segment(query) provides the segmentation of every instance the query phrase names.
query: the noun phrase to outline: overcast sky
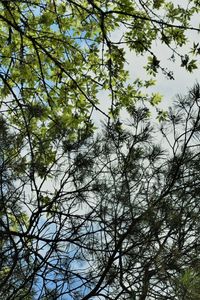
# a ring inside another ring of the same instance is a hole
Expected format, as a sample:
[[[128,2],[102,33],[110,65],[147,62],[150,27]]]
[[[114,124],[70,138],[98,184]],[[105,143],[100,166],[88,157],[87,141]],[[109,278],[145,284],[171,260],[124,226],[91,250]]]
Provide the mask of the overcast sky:
[[[171,53],[163,45],[159,44],[153,46],[154,53],[158,55],[158,58],[161,62],[162,66],[167,68],[169,71],[173,71],[174,75],[174,80],[169,80],[160,70],[156,78],[156,85],[152,89],[152,91],[160,92],[164,96],[163,101],[164,106],[171,103],[173,97],[178,93],[186,93],[188,89],[192,87],[200,78],[200,70],[199,68],[190,73],[180,66],[181,63],[179,58],[174,64],[169,58]],[[146,57],[138,57],[126,49],[127,56],[126,54],[128,64],[127,68],[130,72],[131,78],[139,77],[143,78],[147,78],[146,71],[144,70],[144,66],[146,61]],[[191,34],[191,40],[195,36],[199,38],[198,34]],[[189,47],[184,47],[185,53],[189,52]],[[199,61],[198,64],[199,67]]]
[[[199,57],[194,57],[198,62],[198,68],[191,73],[187,72],[185,68],[181,67],[181,59],[177,58],[176,62],[172,62],[170,59],[172,52],[168,49],[166,45],[162,45],[160,42],[154,43],[152,50],[157,57],[161,61],[161,66],[168,69],[168,71],[172,71],[174,75],[174,80],[169,80],[160,70],[156,77],[156,85],[146,91],[150,93],[153,92],[158,92],[163,95],[163,99],[159,107],[162,109],[166,109],[171,106],[177,94],[185,95],[189,89],[193,87],[196,82],[200,82],[200,61]],[[146,65],[149,54],[145,54],[144,56],[136,56],[135,53],[130,51],[127,46],[123,45],[126,52],[126,60],[127,62],[125,67],[130,73],[130,80],[131,82],[138,77],[142,79],[147,79],[153,76],[148,76],[144,67]],[[197,32],[191,31],[187,31],[187,35],[189,43],[180,50],[180,53],[185,55],[190,52],[190,48],[193,44],[193,42],[198,43],[200,40],[200,36]],[[99,96],[100,96],[100,103],[99,107],[105,111],[108,100],[108,93],[102,91]],[[113,41],[119,41],[122,35],[122,30],[117,30],[112,36]],[[94,115],[97,123],[97,125],[102,117],[97,111]],[[197,26],[197,18],[195,18],[192,26]]]

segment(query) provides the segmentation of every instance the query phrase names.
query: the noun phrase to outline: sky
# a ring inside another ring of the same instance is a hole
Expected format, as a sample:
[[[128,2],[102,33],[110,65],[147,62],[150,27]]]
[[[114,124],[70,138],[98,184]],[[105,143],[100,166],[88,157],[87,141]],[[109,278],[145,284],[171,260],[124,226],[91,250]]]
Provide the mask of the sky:
[[[173,71],[174,76],[174,80],[170,80],[166,78],[166,76],[159,71],[156,80],[156,85],[152,89],[153,92],[160,92],[163,96],[163,100],[160,106],[166,109],[170,105],[171,105],[174,98],[177,94],[186,94],[189,89],[199,80],[200,76],[200,59],[198,59],[198,66],[199,68],[190,73],[182,67],[180,67],[181,63],[180,58],[174,63],[169,59],[172,54],[167,47],[158,42],[153,44],[152,50],[157,56],[157,57],[161,62],[162,66],[167,67],[168,71]],[[146,58],[141,56],[137,56],[132,53],[125,46],[126,54],[126,58],[129,64],[127,68],[129,70],[131,78],[137,77],[146,78],[146,72],[143,67],[146,61]],[[188,45],[185,45],[180,51],[180,53],[185,54],[189,53],[190,49],[189,44],[192,45],[194,41],[196,43],[200,42],[200,34],[195,31],[188,30],[186,33],[188,40]],[[199,15],[195,14],[192,18],[191,22],[191,26],[199,28]],[[186,5],[187,7],[188,1],[186,0],[181,0],[181,5]],[[180,0],[174,0],[173,3],[175,5],[180,5]],[[119,39],[120,32],[116,32],[116,36],[113,37]]]
[[[153,46],[153,52],[158,53],[158,57],[164,67],[166,67],[171,71],[173,71],[174,76],[174,80],[169,79],[159,70],[156,80],[156,85],[150,89],[153,91],[153,92],[160,92],[163,96],[163,100],[161,106],[166,107],[172,103],[172,99],[178,94],[185,94],[198,80],[200,76],[200,70],[197,69],[190,73],[180,66],[180,59],[174,63],[169,59],[170,53],[167,48],[159,44]],[[146,78],[146,73],[143,67],[145,65],[146,57],[138,57],[132,53],[126,48],[126,58],[129,63],[127,69],[129,70],[131,78],[137,77]],[[191,39],[199,38],[198,35],[191,32],[188,37]],[[190,51],[188,47],[184,47],[185,53]]]
[[[148,89],[147,92],[152,93],[159,92],[163,97],[161,104],[159,106],[160,109],[167,110],[169,106],[171,106],[177,95],[183,95],[187,94],[188,90],[192,88],[194,84],[198,82],[200,77],[200,61],[199,57],[194,57],[198,62],[198,68],[191,73],[187,72],[185,68],[181,67],[181,59],[177,58],[176,62],[172,62],[170,59],[172,53],[167,47],[159,42],[154,42],[152,49],[151,49],[161,63],[161,66],[168,69],[168,71],[172,71],[174,76],[174,80],[168,79],[160,70],[156,77],[156,85]],[[126,55],[126,60],[125,69],[129,70],[130,78],[130,82],[132,82],[137,78],[144,79],[142,80],[148,79],[153,76],[147,76],[146,70],[144,68],[147,62],[147,58],[150,54],[140,55],[136,55],[132,50],[132,53],[124,43],[123,45]],[[188,30],[186,33],[188,40],[188,44],[181,48],[179,52],[184,55],[190,52],[190,48],[193,44],[193,42],[198,43],[200,40],[200,34],[195,31]],[[108,102],[108,93],[104,91],[99,94],[100,102],[99,107],[103,110],[105,110]],[[112,33],[111,40],[116,42],[120,41],[123,34],[123,27]],[[199,15],[195,15],[192,19],[191,26],[198,28],[199,26]],[[96,120],[95,121],[99,126],[99,120],[102,120],[102,117],[96,112],[94,116]],[[179,0],[174,0],[173,3],[176,4],[180,4]],[[186,0],[182,0],[181,3],[183,5],[189,1]],[[126,118],[126,114],[123,114],[123,118]],[[154,112],[151,114],[155,116]],[[97,122],[97,117],[99,119]]]

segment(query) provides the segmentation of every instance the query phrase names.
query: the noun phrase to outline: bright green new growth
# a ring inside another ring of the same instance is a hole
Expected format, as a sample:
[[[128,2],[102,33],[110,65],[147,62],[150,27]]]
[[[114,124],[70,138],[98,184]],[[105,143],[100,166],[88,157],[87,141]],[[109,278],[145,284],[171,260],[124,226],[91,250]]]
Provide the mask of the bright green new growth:
[[[153,41],[159,41],[171,49],[172,53],[189,72],[197,68],[196,61],[187,54],[179,54],[177,47],[182,47],[187,41],[185,34],[187,29],[198,31],[198,28],[191,28],[190,21],[194,14],[199,13],[199,3],[191,0],[186,8],[169,1],[70,1],[50,1],[2,1],[0,5],[1,12],[0,19],[1,86],[0,90],[2,107],[7,120],[19,136],[20,143],[29,144],[29,153],[31,157],[34,170],[42,177],[46,169],[55,159],[55,150],[60,142],[72,144],[90,135],[94,131],[93,114],[95,110],[106,119],[117,120],[123,107],[129,111],[141,97],[148,98],[141,90],[143,86],[149,87],[154,82],[150,79],[147,83],[143,82],[138,86],[137,81],[127,85],[128,75],[126,69],[124,44],[136,54],[150,54],[146,68],[147,72],[155,77],[159,69],[171,80],[173,75],[152,52],[151,48]],[[108,92],[110,96],[105,103],[106,109],[102,109],[99,94],[103,92]],[[160,102],[160,96],[153,95],[150,103],[154,106]],[[120,36],[119,41],[114,41],[113,35],[117,29]],[[194,44],[193,49],[193,54],[198,54],[198,44]],[[123,36],[119,31],[125,32]]]

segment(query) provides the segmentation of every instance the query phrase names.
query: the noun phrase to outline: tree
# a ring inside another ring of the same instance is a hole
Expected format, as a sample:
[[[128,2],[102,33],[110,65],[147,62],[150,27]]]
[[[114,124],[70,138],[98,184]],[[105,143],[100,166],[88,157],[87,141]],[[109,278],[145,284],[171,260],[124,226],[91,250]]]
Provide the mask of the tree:
[[[59,179],[54,190],[49,187],[45,192],[42,184],[36,199],[38,203],[33,210],[26,230],[22,233],[17,229],[10,231],[11,235],[21,237],[22,248],[26,246],[25,242],[30,241],[29,249],[34,266],[29,274],[29,279],[38,278],[34,286],[38,299],[51,294],[51,290],[61,299],[127,299],[180,299],[178,281],[186,285],[186,270],[192,270],[199,265],[199,241],[198,237],[199,227],[199,128],[200,116],[199,103],[200,89],[197,84],[186,97],[178,97],[175,108],[169,110],[167,120],[160,122],[160,131],[163,137],[163,148],[154,142],[154,134],[146,110],[142,103],[132,110],[132,119],[127,128],[106,125],[104,132],[100,137],[87,139],[74,150],[68,150],[62,157],[60,166],[54,171]],[[191,288],[194,283],[194,279],[187,292],[192,300]],[[48,180],[55,183],[56,175]]]
[[[199,294],[200,296],[199,289],[199,278],[198,265],[196,269],[196,267],[194,267],[191,269],[186,269],[175,282],[175,289],[177,292],[178,299],[182,299],[191,300],[199,299]]]
[[[2,125],[6,127],[9,135],[2,137],[7,143],[3,153],[7,160],[6,169],[10,177],[6,193],[0,231],[2,238],[1,250],[5,258],[1,280],[1,292],[8,300],[27,296],[36,299],[54,298],[63,299],[91,299],[96,297],[104,299],[138,299],[153,298],[168,299],[176,297],[175,283],[185,271],[198,263],[198,148],[198,143],[192,143],[193,137],[198,138],[199,106],[199,86],[195,87],[185,99],[180,99],[176,107],[169,114],[161,112],[157,115],[161,123],[160,131],[168,145],[162,150],[154,141],[149,116],[149,103],[154,106],[161,100],[158,94],[147,95],[143,89],[154,83],[151,78],[144,82],[138,79],[132,83],[127,83],[128,73],[125,69],[125,52],[122,45],[126,45],[136,54],[149,54],[146,70],[153,77],[160,70],[171,80],[174,75],[162,63],[152,50],[152,43],[158,40],[172,50],[171,54],[189,71],[196,68],[195,56],[199,55],[199,44],[195,43],[190,54],[179,52],[186,43],[186,30],[200,31],[190,24],[195,13],[199,12],[199,1],[189,1],[187,7],[176,6],[168,1],[86,1],[0,1],[1,43],[1,63],[0,80]],[[104,132],[94,137],[93,110],[98,111],[105,119]],[[120,122],[120,113],[124,107],[130,115],[131,123],[126,126]],[[101,109],[99,92],[109,93],[106,110]],[[112,34],[118,29],[124,32],[122,39],[115,41]],[[172,128],[171,135],[166,134]],[[36,292],[32,297],[30,291]]]
[[[28,300],[32,299],[33,292],[32,287],[33,282],[27,282],[25,277],[29,275],[29,270],[31,267],[31,260],[27,265],[26,257],[29,261],[30,257],[27,258],[27,248],[25,244],[21,244],[19,239],[18,239],[11,233],[17,231],[22,233],[27,221],[27,217],[22,204],[19,200],[22,196],[22,195],[15,186],[16,178],[13,168],[13,164],[16,163],[16,155],[14,146],[17,141],[13,135],[8,130],[5,119],[1,118],[0,121],[0,185],[0,230],[1,234],[0,249],[0,255],[1,259],[0,264],[0,299],[4,298],[9,299],[10,295],[14,294],[16,300],[24,299]],[[17,294],[17,288],[20,287],[20,292]]]

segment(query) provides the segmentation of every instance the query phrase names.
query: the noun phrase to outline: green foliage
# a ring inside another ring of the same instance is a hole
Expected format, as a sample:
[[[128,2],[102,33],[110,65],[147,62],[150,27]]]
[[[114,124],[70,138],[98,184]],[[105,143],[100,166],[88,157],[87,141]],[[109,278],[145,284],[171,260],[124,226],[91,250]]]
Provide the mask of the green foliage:
[[[0,1],[0,177],[0,233],[2,237],[0,244],[0,298],[12,300],[41,298],[48,299],[67,295],[72,299],[88,299],[98,297],[107,297],[111,290],[115,299],[131,298],[136,299],[142,293],[143,300],[148,292],[145,285],[151,284],[151,277],[167,287],[171,286],[168,279],[164,278],[165,269],[174,266],[175,273],[179,271],[174,259],[179,257],[178,253],[170,260],[169,253],[172,249],[169,242],[165,248],[161,237],[166,228],[176,236],[179,223],[185,218],[177,210],[177,199],[184,199],[180,209],[192,210],[194,205],[185,205],[186,199],[178,191],[174,191],[175,182],[188,192],[180,178],[180,169],[184,172],[182,165],[184,159],[189,159],[186,153],[187,143],[183,144],[182,139],[175,137],[175,144],[172,148],[174,156],[170,160],[168,154],[163,161],[163,151],[160,146],[152,143],[153,132],[150,120],[150,106],[155,106],[162,129],[171,122],[176,125],[187,120],[193,128],[190,135],[198,135],[199,126],[192,108],[181,109],[187,104],[198,98],[196,93],[180,108],[181,113],[193,112],[183,120],[178,110],[176,118],[166,112],[157,109],[162,97],[159,93],[149,92],[149,88],[155,84],[156,76],[160,71],[169,79],[173,79],[172,71],[166,69],[160,56],[154,53],[152,45],[160,42],[171,51],[170,55],[180,62],[182,67],[191,72],[197,68],[198,43],[193,44],[191,53],[183,53],[187,43],[186,30],[200,31],[192,26],[192,19],[200,9],[199,0],[189,1],[187,7],[165,0],[125,1],[85,0],[81,1],[23,0],[22,1]],[[125,48],[138,55],[147,55],[146,79],[137,78],[137,69],[132,70],[137,79],[131,82],[127,65]],[[198,165],[190,156],[192,163],[187,165],[190,170],[187,185],[196,180],[194,169]],[[96,119],[104,120],[103,131],[96,133]],[[126,123],[121,120],[124,112],[129,114],[130,120]],[[181,143],[183,158],[176,150]],[[172,235],[171,239],[180,240]],[[185,252],[181,247],[180,255]]]
[[[48,145],[48,151],[52,151],[53,145],[58,140],[58,127],[69,134],[69,139],[77,139],[80,128],[84,128],[91,117],[91,110],[96,109],[103,113],[99,105],[99,92],[108,91],[111,96],[111,101],[107,103],[108,109],[115,119],[119,116],[121,109],[129,107],[133,98],[137,99],[141,94],[135,83],[127,86],[128,73],[125,69],[125,52],[121,45],[121,38],[117,44],[111,40],[112,33],[121,26],[125,24],[127,28],[122,43],[126,43],[127,47],[138,54],[150,53],[146,69],[148,73],[155,76],[161,70],[172,79],[172,74],[166,71],[159,58],[155,56],[151,49],[152,43],[160,40],[173,51],[174,44],[181,47],[187,43],[185,36],[185,30],[190,27],[190,19],[199,9],[199,4],[191,0],[187,9],[170,1],[147,1],[140,5],[133,1],[117,2],[107,1],[85,1],[81,3],[68,1],[47,1],[31,2],[21,1],[2,2],[0,19],[1,27],[1,48],[0,46],[2,72],[0,93],[3,100],[2,105],[6,104],[5,97],[10,96],[14,99],[7,107],[8,120],[20,132],[24,131],[25,136],[30,135],[34,145],[34,152],[38,150],[36,141],[40,135],[48,135],[51,140]],[[196,60],[184,57],[181,64],[190,72],[197,67]],[[154,10],[159,11],[161,15],[157,18],[150,13]],[[145,88],[150,85],[144,83]],[[48,128],[44,134],[44,127]],[[122,93],[126,95],[123,100]],[[130,92],[131,88],[135,93]],[[91,132],[95,129],[91,127]]]
[[[157,56],[150,57],[152,56],[148,57],[148,63],[146,67],[146,70],[150,73],[148,74],[153,75],[155,76],[158,71],[158,70],[160,66],[160,61],[155,57]]]
[[[159,94],[159,93],[156,93],[152,94],[152,97],[150,101],[151,105],[154,106],[158,105],[161,101],[162,99],[162,95]]]
[[[20,191],[14,186],[17,180],[18,174],[24,174],[24,166],[22,169],[22,162],[17,155],[17,141],[13,134],[10,133],[4,118],[2,117],[0,121],[1,122],[0,133],[0,179],[1,177],[0,186],[0,206],[1,210],[0,217],[0,230],[1,234],[0,251],[0,298],[3,299],[14,299],[19,300],[21,299],[32,300],[34,292],[31,287],[31,282],[27,282],[26,279],[29,274],[29,270],[30,266],[27,266],[26,260],[24,259],[25,249],[20,250],[21,246],[19,244],[19,234],[28,228],[29,222],[29,218],[25,210],[23,203],[20,199]]]
[[[193,269],[186,269],[183,273],[176,281],[176,289],[178,293],[178,299],[192,300],[196,300],[200,299],[200,276],[198,272],[199,271],[195,271],[196,267]]]
[[[168,114],[166,111],[160,110],[159,109],[157,118],[159,122],[161,122],[167,120]]]

